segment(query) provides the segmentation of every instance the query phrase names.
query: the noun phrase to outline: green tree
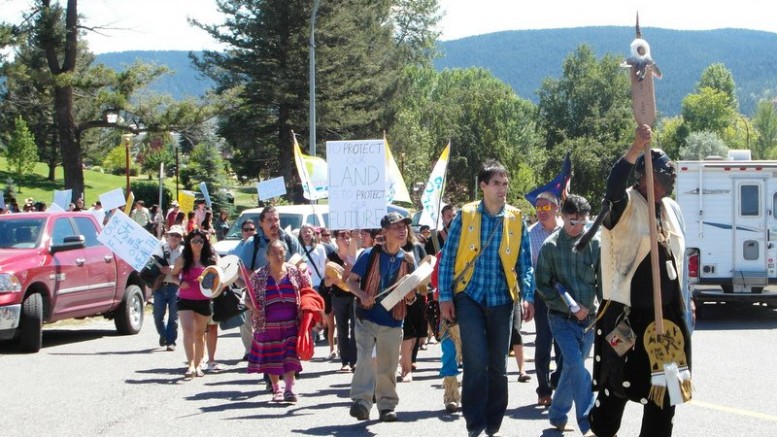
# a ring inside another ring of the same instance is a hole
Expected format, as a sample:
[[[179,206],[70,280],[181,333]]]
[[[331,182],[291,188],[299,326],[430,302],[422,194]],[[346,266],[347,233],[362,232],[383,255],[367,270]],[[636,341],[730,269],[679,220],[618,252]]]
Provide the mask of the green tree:
[[[755,114],[753,118],[753,127],[758,133],[758,137],[756,141],[751,143],[751,149],[753,153],[753,158],[758,159],[773,159],[777,158],[777,111],[774,101],[767,100],[763,100],[758,103]]]
[[[571,150],[574,174],[571,183],[572,191],[585,197],[595,203],[603,194],[604,181],[611,166],[633,140],[635,125],[631,109],[631,95],[628,75],[619,67],[620,59],[608,54],[598,60],[588,45],[581,45],[563,61],[562,77],[546,79],[539,90],[538,121],[540,132],[544,137],[544,145],[547,158],[544,163],[538,163],[537,177],[541,184],[549,181],[560,171],[565,153]]]
[[[127,166],[126,155],[126,150],[124,145],[119,145],[110,150],[108,154],[105,157],[102,163],[104,170],[112,174],[119,175],[125,175]],[[138,175],[138,170],[136,162],[131,158],[129,161],[129,167],[130,175]]]
[[[732,73],[721,63],[714,63],[707,67],[702,73],[700,80],[697,84],[696,89],[698,93],[705,88],[711,88],[717,90],[726,95],[726,104],[736,112],[738,109],[738,100],[736,94],[736,85]]]
[[[708,131],[697,131],[689,134],[685,146],[680,151],[680,158],[683,160],[702,160],[709,156],[715,156],[726,157],[729,149],[716,133]]]
[[[721,91],[710,87],[703,87],[696,93],[688,95],[683,99],[681,113],[689,132],[702,131],[709,131],[714,132],[720,135],[724,132],[725,128],[731,125],[736,113],[730,104],[730,100],[728,95]]]
[[[409,68],[405,73],[402,84],[402,98],[392,103],[396,106],[396,123],[388,133],[392,150],[399,159],[400,170],[409,184],[425,183],[442,150],[450,140],[452,144],[445,200],[457,203],[472,199],[475,195],[474,178],[483,162],[490,158],[498,159],[510,170],[512,178],[510,198],[514,199],[533,183],[530,158],[538,144],[533,118],[536,107],[529,101],[519,98],[510,87],[497,79],[488,71],[477,68],[445,70],[439,73],[430,68]]]
[[[305,0],[226,0],[217,3],[226,18],[224,23],[217,25],[194,24],[230,48],[224,52],[206,51],[194,65],[216,82],[216,93],[222,96],[231,95],[227,109],[220,119],[218,131],[233,149],[232,165],[238,174],[254,177],[262,170],[271,175],[282,174],[287,181],[293,180],[292,129],[304,138],[308,137],[309,79],[308,75],[310,18],[312,2]],[[340,2],[321,2],[316,27],[316,101],[317,141],[373,137],[391,120],[385,103],[391,101],[399,71],[407,64],[426,62],[437,35],[432,29],[436,2],[421,0],[403,1],[345,0]]]
[[[689,133],[682,117],[676,116],[677,117],[664,118],[660,119],[659,125],[655,135],[653,144],[658,147],[664,150],[670,158],[677,160],[680,155],[680,149],[685,146],[687,137]]]
[[[25,122],[21,117],[17,117],[15,123],[15,127],[6,143],[6,156],[8,160],[8,166],[12,175],[18,180],[24,175],[31,173],[38,160],[37,149],[33,135],[30,132]]]

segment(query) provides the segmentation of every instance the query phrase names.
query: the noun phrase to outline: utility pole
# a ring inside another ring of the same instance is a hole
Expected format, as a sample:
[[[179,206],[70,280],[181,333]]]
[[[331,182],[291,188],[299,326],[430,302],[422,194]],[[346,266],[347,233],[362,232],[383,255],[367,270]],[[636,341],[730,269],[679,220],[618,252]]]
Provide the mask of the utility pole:
[[[315,24],[318,10],[320,4],[320,0],[313,0],[313,5],[311,13],[310,33],[309,42],[309,150],[311,156],[316,156],[316,116],[315,101],[316,97],[315,46]]]

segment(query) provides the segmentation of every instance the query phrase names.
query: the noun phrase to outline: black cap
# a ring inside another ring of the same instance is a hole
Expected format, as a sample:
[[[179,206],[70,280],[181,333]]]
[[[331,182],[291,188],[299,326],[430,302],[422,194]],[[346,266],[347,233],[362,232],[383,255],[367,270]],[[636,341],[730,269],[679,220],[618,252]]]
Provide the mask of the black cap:
[[[382,218],[380,223],[382,228],[388,228],[393,224],[402,222],[408,225],[413,221],[410,218],[404,217],[399,214],[395,212],[390,212]]]
[[[654,173],[662,173],[668,175],[675,175],[675,169],[674,164],[665,152],[660,149],[651,149],[651,155]],[[645,165],[644,154],[637,159],[635,166],[635,171],[642,175],[645,173]]]

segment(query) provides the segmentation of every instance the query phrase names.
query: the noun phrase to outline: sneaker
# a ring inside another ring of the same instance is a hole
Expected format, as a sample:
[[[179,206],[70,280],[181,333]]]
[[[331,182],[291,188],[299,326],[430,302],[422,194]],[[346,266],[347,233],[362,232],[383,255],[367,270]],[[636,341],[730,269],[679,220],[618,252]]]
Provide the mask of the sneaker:
[[[350,415],[355,418],[359,420],[369,420],[369,411],[363,405],[358,402],[353,402],[350,408]]]
[[[284,394],[281,390],[277,390],[279,391],[274,392],[271,400],[273,402],[283,402],[284,400]]]
[[[176,345],[174,344],[170,344],[166,346],[166,351],[175,351]]]
[[[385,422],[396,422],[398,419],[397,415],[394,410],[381,410],[379,413],[379,417],[380,421]]]
[[[454,413],[459,411],[460,407],[458,403],[456,402],[448,402],[445,406],[445,408],[446,412],[450,413]]]
[[[298,399],[297,398],[296,394],[290,391],[286,391],[284,394],[284,401],[287,402],[292,403],[296,403]]]
[[[214,361],[210,361],[207,366],[207,370],[210,372],[216,373],[221,371],[224,370],[223,366],[219,363]]]

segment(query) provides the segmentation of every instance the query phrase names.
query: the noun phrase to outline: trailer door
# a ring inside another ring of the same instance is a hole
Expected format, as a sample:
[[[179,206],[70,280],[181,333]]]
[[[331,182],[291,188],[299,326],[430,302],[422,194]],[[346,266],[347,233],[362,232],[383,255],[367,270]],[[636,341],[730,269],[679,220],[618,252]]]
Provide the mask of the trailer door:
[[[733,179],[735,196],[734,197],[734,208],[733,269],[732,275],[734,292],[752,292],[752,288],[765,287],[767,280],[766,262],[767,238],[767,224],[768,212],[766,208],[767,203],[764,179]]]

